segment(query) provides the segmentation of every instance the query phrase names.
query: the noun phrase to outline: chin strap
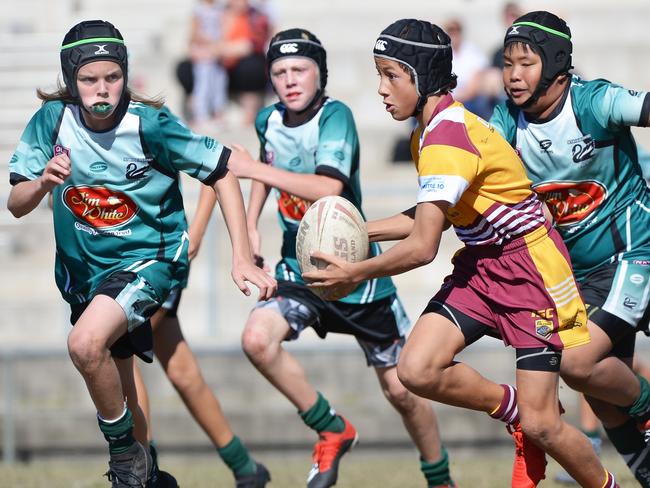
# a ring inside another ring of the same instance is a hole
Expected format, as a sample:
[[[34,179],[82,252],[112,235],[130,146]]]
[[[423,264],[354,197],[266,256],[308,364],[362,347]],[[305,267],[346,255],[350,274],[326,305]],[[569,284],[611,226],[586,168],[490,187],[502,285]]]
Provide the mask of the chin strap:
[[[298,116],[302,116],[313,110],[313,108],[319,105],[324,97],[324,92],[322,89],[318,89],[311,100],[304,109],[295,112]]]
[[[522,105],[518,105],[518,108],[524,110],[530,107],[539,100],[540,97],[545,94],[545,93],[552,83],[562,74],[569,74],[567,73],[558,73],[555,77],[548,82],[541,80],[537,87],[531,96]],[[509,99],[512,101],[510,94],[504,89]]]
[[[420,113],[421,113],[428,99],[428,96],[420,96],[417,102],[414,110],[412,114],[411,113],[411,117],[415,117]]]

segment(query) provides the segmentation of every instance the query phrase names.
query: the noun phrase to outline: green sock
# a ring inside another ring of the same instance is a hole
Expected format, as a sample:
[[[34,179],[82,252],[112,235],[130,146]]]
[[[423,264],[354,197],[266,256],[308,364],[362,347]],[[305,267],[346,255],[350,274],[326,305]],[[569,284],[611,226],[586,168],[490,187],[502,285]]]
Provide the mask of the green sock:
[[[255,462],[241,441],[236,435],[227,445],[222,448],[216,448],[219,455],[225,463],[233,472],[237,476],[242,476],[251,475],[256,472],[257,466]]]
[[[335,410],[330,405],[328,401],[318,392],[316,403],[306,411],[298,413],[308,427],[320,433],[324,431],[340,433],[345,430],[345,424],[342,418],[336,414]]]
[[[431,463],[420,458],[420,468],[426,479],[428,486],[435,486],[452,483],[451,476],[449,470],[449,465],[448,452],[443,446],[441,452],[441,458],[437,461]]]
[[[109,450],[110,454],[119,454],[128,450],[135,442],[133,435],[133,420],[132,415],[129,409],[125,407],[125,411],[120,418],[114,421],[108,422],[97,415],[99,427],[105,438],[109,443]]]
[[[623,411],[632,417],[638,420],[646,420],[650,414],[650,386],[645,378],[637,374],[637,377],[640,383],[640,394],[636,401],[628,407],[620,407]]]

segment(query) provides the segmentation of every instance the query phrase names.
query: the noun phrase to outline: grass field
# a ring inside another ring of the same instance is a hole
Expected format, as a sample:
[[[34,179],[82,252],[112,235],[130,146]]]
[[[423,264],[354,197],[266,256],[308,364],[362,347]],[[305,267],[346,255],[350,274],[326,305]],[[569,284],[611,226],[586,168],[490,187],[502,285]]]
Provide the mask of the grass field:
[[[364,488],[368,487],[397,488],[424,488],[424,483],[418,469],[417,454],[409,451],[376,451],[357,449],[348,455],[342,463],[337,488]],[[105,461],[97,458],[77,458],[48,460],[16,465],[12,467],[0,465],[0,488],[105,488],[110,485],[101,475],[106,469]],[[477,456],[475,451],[451,450],[453,473],[459,488],[509,488],[511,461],[510,453],[502,449],[493,451],[485,450]],[[182,488],[233,487],[234,483],[231,475],[217,458],[201,454],[196,456],[168,456],[161,459],[162,468],[172,472],[177,478]],[[287,453],[260,453],[257,457],[265,462],[272,474],[272,482],[268,488],[284,488],[303,487],[310,462],[309,453],[291,451]],[[607,467],[614,471],[621,487],[626,488],[639,486],[615,452],[606,451],[603,459]],[[554,473],[560,468],[552,461],[547,468],[547,479],[552,480]],[[552,481],[544,481],[539,486],[548,488],[566,486],[557,484]]]

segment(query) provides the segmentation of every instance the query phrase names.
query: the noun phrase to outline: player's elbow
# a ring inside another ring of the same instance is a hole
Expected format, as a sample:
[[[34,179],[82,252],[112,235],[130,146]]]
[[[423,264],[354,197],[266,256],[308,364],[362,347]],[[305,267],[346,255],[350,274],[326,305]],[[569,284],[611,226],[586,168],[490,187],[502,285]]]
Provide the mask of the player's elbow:
[[[318,198],[321,198],[327,196],[339,196],[342,194],[344,185],[342,181],[331,177],[325,177],[319,183],[320,194]]]
[[[12,215],[16,218],[20,218],[22,217],[28,213],[22,206],[18,205],[10,199],[9,199],[7,203],[7,208]]]
[[[418,241],[416,247],[415,245],[411,254],[411,258],[416,266],[423,266],[428,264],[432,262],[435,258],[437,254],[437,247],[428,242],[424,241]]]

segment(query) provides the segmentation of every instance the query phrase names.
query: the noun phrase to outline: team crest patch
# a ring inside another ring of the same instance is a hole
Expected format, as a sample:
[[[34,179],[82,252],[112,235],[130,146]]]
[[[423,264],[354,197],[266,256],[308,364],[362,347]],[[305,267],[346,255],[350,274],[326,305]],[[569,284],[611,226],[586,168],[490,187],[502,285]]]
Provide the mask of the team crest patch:
[[[537,335],[545,339],[549,339],[553,331],[553,322],[549,320],[540,319],[535,321],[535,330]]]
[[[133,219],[139,209],[131,198],[124,193],[99,186],[68,186],[63,193],[63,201],[70,211],[80,220],[96,229],[105,230],[124,225]]]
[[[54,156],[58,156],[64,154],[68,156],[69,158],[70,154],[70,149],[65,147],[64,146],[59,144],[55,144],[53,147]]]

